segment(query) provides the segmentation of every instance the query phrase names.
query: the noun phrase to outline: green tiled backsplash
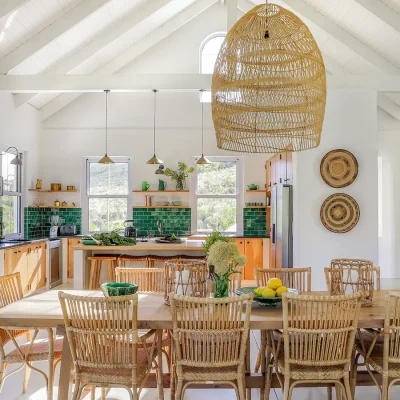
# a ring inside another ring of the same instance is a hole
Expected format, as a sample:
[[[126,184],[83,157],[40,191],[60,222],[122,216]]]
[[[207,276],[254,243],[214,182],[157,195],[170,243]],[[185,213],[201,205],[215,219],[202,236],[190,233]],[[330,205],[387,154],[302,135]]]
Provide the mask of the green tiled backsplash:
[[[81,208],[48,208],[26,207],[24,209],[24,236],[29,239],[45,237],[49,236],[50,222],[50,216],[57,215],[65,221],[65,224],[75,224],[77,227],[77,234],[81,234]]]
[[[260,208],[244,208],[243,213],[243,220],[244,236],[256,236],[263,237],[267,236],[266,223],[266,209]]]
[[[158,235],[158,231],[157,222],[158,220],[162,221],[162,230],[163,234],[173,233],[182,236],[188,235],[191,231],[191,208],[181,208],[177,209],[167,208],[133,208],[133,217],[134,223],[138,228],[138,236],[143,236],[147,235],[148,231],[151,231],[153,235]]]

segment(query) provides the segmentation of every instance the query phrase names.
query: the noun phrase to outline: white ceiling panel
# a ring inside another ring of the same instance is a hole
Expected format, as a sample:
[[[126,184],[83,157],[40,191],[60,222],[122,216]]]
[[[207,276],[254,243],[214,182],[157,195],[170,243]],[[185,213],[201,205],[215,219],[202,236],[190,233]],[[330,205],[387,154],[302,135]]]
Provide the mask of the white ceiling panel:
[[[375,1],[380,1],[396,12],[400,14],[400,0],[377,0]]]

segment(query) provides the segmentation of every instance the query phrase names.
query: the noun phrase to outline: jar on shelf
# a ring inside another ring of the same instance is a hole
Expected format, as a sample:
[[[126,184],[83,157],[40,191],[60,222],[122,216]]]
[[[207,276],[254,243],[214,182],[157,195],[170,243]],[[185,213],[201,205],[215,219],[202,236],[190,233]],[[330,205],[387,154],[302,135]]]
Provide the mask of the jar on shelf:
[[[54,206],[57,207],[61,206],[60,205],[60,201],[58,200],[57,200],[54,202]]]

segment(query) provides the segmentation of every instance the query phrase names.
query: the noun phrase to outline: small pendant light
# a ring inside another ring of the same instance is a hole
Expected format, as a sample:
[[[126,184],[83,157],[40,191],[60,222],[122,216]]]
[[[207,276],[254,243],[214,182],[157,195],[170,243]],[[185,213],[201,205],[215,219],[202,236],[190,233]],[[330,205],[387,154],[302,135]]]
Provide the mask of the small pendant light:
[[[212,163],[204,156],[203,146],[204,148],[204,102],[201,102],[201,120],[202,138],[202,155],[196,162],[196,164],[202,165],[204,164],[208,164]],[[204,92],[204,89],[201,89],[200,92]]]
[[[163,164],[163,161],[162,161],[156,157],[155,151],[156,145],[156,96],[157,90],[155,89],[153,90],[154,94],[154,110],[153,129],[153,144],[154,154],[152,158],[150,158],[147,162],[147,164]]]
[[[105,138],[105,147],[106,149],[105,156],[98,161],[98,163],[103,164],[113,164],[114,162],[113,160],[109,158],[107,154],[108,136],[108,93],[111,91],[107,90],[104,90],[105,94],[106,101],[105,108],[106,131],[104,132],[106,133]]]
[[[161,164],[155,172],[155,174],[164,174],[164,168],[165,168],[163,164]]]

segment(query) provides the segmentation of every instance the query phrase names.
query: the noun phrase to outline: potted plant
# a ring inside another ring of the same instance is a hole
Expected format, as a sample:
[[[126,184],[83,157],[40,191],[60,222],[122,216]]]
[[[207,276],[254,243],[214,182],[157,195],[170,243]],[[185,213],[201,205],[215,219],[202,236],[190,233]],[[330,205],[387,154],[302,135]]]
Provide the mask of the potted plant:
[[[235,273],[240,273],[240,271],[235,269],[238,266],[243,266],[246,262],[246,257],[240,254],[237,244],[233,241],[228,242],[221,240],[217,240],[210,248],[208,252],[207,261],[208,265],[213,265],[215,273],[215,297],[218,298],[228,297],[229,293],[229,276]]]
[[[176,190],[184,190],[186,186],[186,179],[190,173],[194,172],[194,168],[192,167],[188,168],[186,164],[182,162],[178,162],[178,168],[176,171],[172,170],[169,168],[166,169],[164,175],[169,176],[172,180],[176,181]]]

